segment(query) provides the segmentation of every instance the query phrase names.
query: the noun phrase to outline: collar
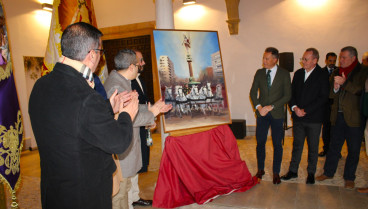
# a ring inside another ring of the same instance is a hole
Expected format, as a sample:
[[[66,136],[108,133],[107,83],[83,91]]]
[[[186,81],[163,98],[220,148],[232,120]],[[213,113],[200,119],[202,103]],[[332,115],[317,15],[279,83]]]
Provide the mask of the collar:
[[[265,69],[267,70],[271,70],[271,73],[275,72],[277,69],[277,65],[274,66],[270,69]]]
[[[306,74],[311,74],[317,66],[317,64],[313,69],[308,72],[307,71],[305,68],[304,70]]]
[[[64,56],[62,56],[59,61],[61,63],[68,65],[73,68],[77,71],[84,77],[91,88],[94,88],[95,84],[94,83],[93,74],[92,70],[87,67],[86,65],[79,61],[68,58]]]
[[[116,70],[112,70],[111,73],[115,73],[121,78],[130,83],[132,81],[128,79],[123,75]]]

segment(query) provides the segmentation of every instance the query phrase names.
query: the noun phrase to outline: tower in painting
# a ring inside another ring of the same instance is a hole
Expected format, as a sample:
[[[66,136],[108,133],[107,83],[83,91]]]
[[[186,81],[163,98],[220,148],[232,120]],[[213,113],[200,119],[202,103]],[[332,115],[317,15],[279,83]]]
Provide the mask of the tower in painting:
[[[186,60],[188,64],[189,70],[189,76],[190,74],[189,81],[189,85],[199,84],[201,82],[195,82],[194,79],[193,75],[192,60],[191,51],[190,53],[191,45],[191,41],[189,32],[188,34],[183,33],[183,41],[182,45],[184,45],[186,52]]]

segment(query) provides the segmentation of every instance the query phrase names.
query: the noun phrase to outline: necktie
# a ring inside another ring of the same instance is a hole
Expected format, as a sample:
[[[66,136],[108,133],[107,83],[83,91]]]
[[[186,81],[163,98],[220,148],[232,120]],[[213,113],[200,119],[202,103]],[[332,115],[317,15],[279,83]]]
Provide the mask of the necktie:
[[[270,77],[271,70],[267,70],[267,85],[269,90],[271,87],[271,75]]]

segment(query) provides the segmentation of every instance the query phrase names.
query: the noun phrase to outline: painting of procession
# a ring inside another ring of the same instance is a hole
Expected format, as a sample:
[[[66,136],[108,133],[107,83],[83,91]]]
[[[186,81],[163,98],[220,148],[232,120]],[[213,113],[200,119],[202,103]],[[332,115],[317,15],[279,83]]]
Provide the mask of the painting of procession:
[[[154,30],[153,34],[160,88],[161,88],[161,96],[165,101],[173,106],[172,110],[164,115],[164,128],[165,132],[209,126],[231,123],[230,114],[227,97],[225,81],[221,55],[217,31],[196,31],[174,30]]]

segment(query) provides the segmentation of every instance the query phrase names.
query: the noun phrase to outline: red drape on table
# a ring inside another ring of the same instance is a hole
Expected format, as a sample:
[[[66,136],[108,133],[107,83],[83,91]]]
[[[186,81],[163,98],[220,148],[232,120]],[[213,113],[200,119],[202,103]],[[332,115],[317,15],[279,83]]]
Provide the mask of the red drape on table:
[[[241,160],[236,140],[231,130],[227,125],[223,125],[205,132],[185,136],[175,137],[167,136],[161,161],[159,174],[153,200],[153,207],[166,208],[173,208],[194,203],[203,204],[215,198],[219,195],[227,194],[233,192],[243,192],[255,186],[258,182],[256,178],[252,178],[245,162]]]

